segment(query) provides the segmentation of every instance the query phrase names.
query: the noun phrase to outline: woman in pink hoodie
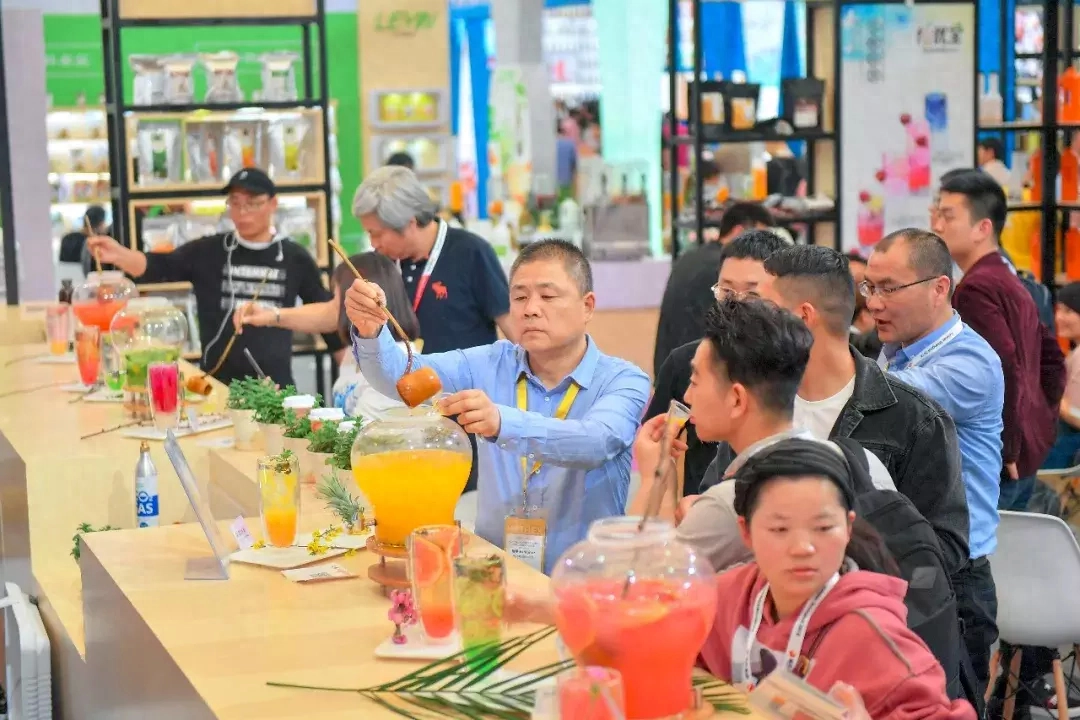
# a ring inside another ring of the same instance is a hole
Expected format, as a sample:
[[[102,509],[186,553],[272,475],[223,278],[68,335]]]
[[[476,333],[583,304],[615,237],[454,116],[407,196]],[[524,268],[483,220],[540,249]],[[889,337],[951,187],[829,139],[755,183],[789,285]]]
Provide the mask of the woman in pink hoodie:
[[[875,530],[855,515],[851,472],[844,457],[821,443],[798,439],[783,440],[752,457],[737,473],[735,507],[744,541],[754,554],[755,562],[734,568],[719,576],[719,604],[713,629],[700,654],[705,665],[717,677],[751,688],[776,668],[784,666],[823,692],[831,692],[857,716],[873,718],[974,720],[975,712],[967,701],[947,699],[944,671],[923,642],[906,626],[905,582],[899,578],[897,566]]]

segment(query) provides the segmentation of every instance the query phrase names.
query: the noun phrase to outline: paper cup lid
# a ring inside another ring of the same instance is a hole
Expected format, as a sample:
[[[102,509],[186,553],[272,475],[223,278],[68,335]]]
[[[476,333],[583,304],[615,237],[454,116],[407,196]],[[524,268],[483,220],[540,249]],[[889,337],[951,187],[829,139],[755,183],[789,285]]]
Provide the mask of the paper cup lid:
[[[311,395],[295,395],[284,398],[282,407],[291,409],[304,408],[312,408],[315,402],[315,397]]]
[[[340,421],[345,419],[344,409],[339,408],[317,408],[310,411],[309,418],[314,421]]]

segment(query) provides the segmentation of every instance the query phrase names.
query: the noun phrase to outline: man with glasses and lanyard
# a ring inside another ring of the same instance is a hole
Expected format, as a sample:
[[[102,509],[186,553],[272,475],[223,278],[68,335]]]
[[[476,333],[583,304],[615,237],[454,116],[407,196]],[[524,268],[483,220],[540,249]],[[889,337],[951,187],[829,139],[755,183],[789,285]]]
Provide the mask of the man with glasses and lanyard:
[[[215,369],[233,334],[232,314],[240,305],[257,297],[259,302],[273,309],[280,318],[280,310],[295,306],[298,299],[305,303],[323,302],[331,298],[314,258],[305,248],[276,232],[273,222],[278,205],[276,186],[264,171],[249,167],[236,173],[222,191],[227,195],[227,213],[235,229],[184,243],[171,253],[143,252],[125,247],[106,235],[88,238],[87,245],[102,263],[110,263],[142,283],[169,282],[191,282],[196,299],[204,371]],[[246,329],[214,375],[222,383],[256,374],[242,351],[248,349],[263,371],[279,385],[293,384],[291,365],[293,332],[287,329],[273,326]],[[335,332],[323,336],[331,353],[343,347]]]
[[[991,648],[998,635],[996,589],[987,557],[995,551],[1002,454],[1004,383],[1001,361],[989,343],[962,321],[952,306],[952,259],[942,238],[926,230],[905,229],[890,234],[878,243],[871,255],[860,288],[884,346],[878,362],[889,373],[932,397],[950,414],[956,426],[961,458],[961,473],[968,502],[970,563],[952,576],[965,643],[978,685],[974,696],[983,698],[988,683]]]

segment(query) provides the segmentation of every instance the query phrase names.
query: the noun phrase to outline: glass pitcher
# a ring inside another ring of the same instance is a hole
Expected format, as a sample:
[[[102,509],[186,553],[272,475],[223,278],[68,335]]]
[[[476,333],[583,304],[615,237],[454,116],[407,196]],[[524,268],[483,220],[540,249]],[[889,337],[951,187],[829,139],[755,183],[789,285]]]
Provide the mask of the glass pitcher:
[[[129,300],[137,296],[138,292],[133,282],[119,271],[88,272],[85,281],[74,289],[72,296],[72,311],[83,325],[93,325],[99,328],[103,334],[109,331],[113,317],[126,306]]]
[[[110,336],[112,348],[120,357],[120,367],[124,376],[125,407],[133,418],[150,419],[151,415],[147,380],[149,366],[153,363],[174,363],[178,361],[187,338],[188,324],[185,315],[166,298],[157,297],[135,298],[112,318]]]
[[[375,538],[382,546],[403,550],[410,533],[419,526],[453,524],[456,504],[468,480],[471,468],[472,453],[467,434],[454,422],[440,415],[430,405],[412,409],[398,408],[388,411],[383,418],[364,427],[356,436],[351,451],[352,471],[360,490],[370,502],[376,519]]]
[[[691,677],[697,656],[713,624],[717,604],[716,577],[708,561],[677,540],[674,527],[667,520],[651,520],[639,531],[640,517],[614,517],[593,522],[586,538],[566,551],[556,565],[550,582],[555,598],[556,625],[565,644],[579,666],[601,666],[616,669],[624,679],[626,720],[645,720],[679,717],[692,709]]]

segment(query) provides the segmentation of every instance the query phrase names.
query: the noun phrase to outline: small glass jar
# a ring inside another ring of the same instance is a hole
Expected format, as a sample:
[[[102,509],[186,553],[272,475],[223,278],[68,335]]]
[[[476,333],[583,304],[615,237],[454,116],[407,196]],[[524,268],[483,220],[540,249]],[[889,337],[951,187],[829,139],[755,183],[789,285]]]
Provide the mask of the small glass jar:
[[[124,378],[125,407],[133,418],[150,420],[151,414],[147,381],[148,369],[152,363],[176,363],[180,358],[183,347],[187,339],[188,324],[185,315],[166,298],[157,297],[135,298],[112,319],[110,335],[114,352],[118,353]]]

